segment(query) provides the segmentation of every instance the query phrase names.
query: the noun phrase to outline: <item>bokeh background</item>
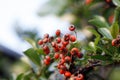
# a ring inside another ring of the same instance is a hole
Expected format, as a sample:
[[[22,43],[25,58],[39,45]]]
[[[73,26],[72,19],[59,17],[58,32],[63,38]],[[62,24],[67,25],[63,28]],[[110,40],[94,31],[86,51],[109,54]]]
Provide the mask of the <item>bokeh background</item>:
[[[86,44],[89,40],[93,40],[94,35],[93,37],[92,34],[85,28],[90,27],[95,27],[89,24],[88,21],[90,19],[95,15],[99,15],[104,17],[110,25],[112,20],[115,7],[112,2],[106,2],[106,0],[95,0],[91,3],[86,3],[86,0],[0,0],[0,80],[6,80],[11,79],[11,80],[19,74],[26,71],[30,68],[26,58],[24,57],[23,59],[23,51],[31,47],[24,39],[24,37],[28,37],[33,39],[36,40],[43,37],[42,35],[46,33],[50,33],[49,34],[54,36],[54,33],[56,29],[60,29],[64,33],[68,32],[67,28],[72,24],[76,26],[78,33],[78,38],[80,41],[84,41]],[[120,80],[120,78],[118,78],[118,74],[120,74],[120,68],[117,67],[113,72],[113,76],[110,80]]]

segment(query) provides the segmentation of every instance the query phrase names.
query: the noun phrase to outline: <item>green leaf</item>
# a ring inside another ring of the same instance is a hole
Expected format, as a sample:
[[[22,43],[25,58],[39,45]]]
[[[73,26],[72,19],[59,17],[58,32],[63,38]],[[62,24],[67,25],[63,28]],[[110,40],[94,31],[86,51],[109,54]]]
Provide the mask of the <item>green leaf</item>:
[[[22,80],[24,75],[23,73],[22,73],[18,75],[16,79],[17,80]]]
[[[120,7],[120,0],[112,0],[115,5]]]
[[[36,49],[36,44],[34,40],[30,38],[25,38],[27,37],[23,38],[30,44],[31,44],[34,49]]]
[[[98,31],[105,37],[112,40],[113,38],[110,32],[107,28],[99,28]]]
[[[103,17],[99,16],[95,16],[92,20],[89,20],[90,23],[98,28],[103,28],[104,27],[109,28],[109,26],[105,19]]]
[[[92,59],[96,59],[106,61],[106,57],[101,55],[94,55],[96,56],[91,56]]]
[[[90,41],[89,46],[95,53],[96,51],[96,47],[94,43],[95,42],[91,42]]]
[[[112,37],[115,38],[116,38],[119,33],[119,26],[117,22],[116,22],[114,23],[113,23],[110,29]]]
[[[39,56],[36,51],[32,48],[29,49],[24,52],[24,53],[31,61],[39,66],[40,64],[40,60]]]
[[[87,29],[94,34],[96,36],[95,41],[95,45],[97,45],[100,39],[100,36],[96,30],[92,28]]]
[[[39,53],[37,54],[44,55],[45,55],[44,51],[42,50],[44,49],[37,49],[35,50]]]

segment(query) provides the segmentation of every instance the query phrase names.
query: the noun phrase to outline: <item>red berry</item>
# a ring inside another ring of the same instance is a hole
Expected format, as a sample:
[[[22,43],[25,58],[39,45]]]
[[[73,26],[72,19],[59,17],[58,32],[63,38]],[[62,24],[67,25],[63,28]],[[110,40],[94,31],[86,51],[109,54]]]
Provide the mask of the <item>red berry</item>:
[[[45,54],[49,54],[50,52],[50,50],[48,46],[44,45],[43,48],[43,52],[44,50]]]
[[[70,52],[72,54],[70,55],[78,54],[79,53],[79,49],[77,48],[72,48]]]
[[[49,34],[47,32],[45,35],[44,33],[44,38],[49,38]]]
[[[83,55],[80,51],[77,55],[78,58],[82,58],[83,56]]]
[[[68,52],[68,50],[65,46],[61,51],[62,54],[67,54]]]
[[[108,1],[108,3],[112,1],[110,0],[106,0],[107,3]]]
[[[70,56],[66,56],[65,59],[66,62],[71,62],[71,57]]]
[[[75,29],[75,27],[73,25],[69,27],[70,32],[71,31],[74,31]]]
[[[66,72],[64,70],[60,69],[59,72],[60,74],[64,74]]]
[[[56,47],[56,43],[54,42],[51,43],[52,47]]]
[[[70,41],[73,42],[77,41],[76,40],[76,37],[73,35],[70,36]]]
[[[64,37],[64,41],[69,41],[70,37],[70,34],[65,34]]]
[[[94,0],[86,0],[85,3],[87,5],[88,5]]]
[[[62,54],[60,54],[60,58],[63,59],[66,57]]]
[[[64,46],[63,45],[59,45],[58,48],[61,52],[64,48]]]
[[[65,59],[63,57],[60,61],[60,63],[62,66],[65,62]]]
[[[60,69],[61,64],[59,64],[58,63],[57,68]]]
[[[45,43],[49,42],[48,41],[48,38],[44,38],[43,41]]]
[[[57,39],[56,37],[56,42],[59,43],[61,42],[61,38],[59,36]]]
[[[65,70],[66,70],[66,66],[64,65],[60,65],[60,69]]]
[[[49,57],[48,55],[45,57],[47,61],[51,61],[50,55]]]
[[[59,53],[55,53],[54,56],[55,59],[58,59],[59,57]]]
[[[44,63],[45,65],[49,65],[50,63],[50,61],[49,61],[45,59],[44,58]]]
[[[56,36],[60,36],[61,32],[59,29],[57,30],[56,31]]]
[[[58,52],[60,50],[57,48],[58,47],[54,48],[54,52]]]
[[[40,45],[44,44],[43,43],[43,40],[39,40],[38,43]]]
[[[48,41],[51,42],[54,40],[54,37],[52,36],[48,38]]]
[[[77,80],[83,80],[84,78],[85,77],[81,74],[78,74]]]
[[[64,75],[67,77],[70,77],[71,75],[72,74],[68,71],[66,71]]]
[[[112,46],[116,46],[116,39],[113,39],[112,42]]]
[[[62,44],[65,48],[69,43],[69,41],[62,41]]]
[[[114,15],[111,15],[111,17],[110,15],[108,19],[109,23],[112,23],[114,18]]]

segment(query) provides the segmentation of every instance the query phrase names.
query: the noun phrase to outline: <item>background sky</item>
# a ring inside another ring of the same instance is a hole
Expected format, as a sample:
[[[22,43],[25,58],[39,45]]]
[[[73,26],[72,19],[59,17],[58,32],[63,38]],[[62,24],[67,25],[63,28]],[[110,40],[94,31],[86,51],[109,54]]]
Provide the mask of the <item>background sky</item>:
[[[50,35],[54,34],[55,30],[59,28],[60,30],[61,28],[63,32],[66,32],[67,31],[67,27],[69,24],[68,22],[62,21],[54,15],[50,15],[43,17],[38,16],[37,13],[40,8],[45,3],[50,0],[0,0],[0,44],[5,46],[21,54],[22,54],[22,52],[30,47],[30,45],[25,42],[21,41],[17,35],[16,35],[14,27],[15,27],[14,25],[16,21],[22,26],[23,26],[22,29],[32,29],[36,28],[39,31],[40,30],[39,34],[40,36],[46,33],[49,33]]]

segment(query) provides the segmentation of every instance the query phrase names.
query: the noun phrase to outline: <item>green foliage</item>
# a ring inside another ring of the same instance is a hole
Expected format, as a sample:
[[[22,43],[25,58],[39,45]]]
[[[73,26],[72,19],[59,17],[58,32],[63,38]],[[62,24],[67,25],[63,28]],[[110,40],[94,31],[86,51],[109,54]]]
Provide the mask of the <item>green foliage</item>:
[[[96,36],[95,41],[95,45],[97,45],[100,39],[100,34],[98,34],[98,33],[95,29],[89,28],[88,30],[94,34]]]
[[[99,28],[98,31],[105,37],[112,40],[113,39],[110,32],[107,28]]]
[[[39,66],[40,64],[40,59],[38,53],[32,48],[29,49],[24,52],[24,53],[27,57],[37,65]]]
[[[103,27],[109,28],[109,26],[105,19],[103,17],[99,16],[93,16],[95,17],[91,20],[89,20],[90,23],[98,28],[105,28]]]
[[[114,23],[113,23],[110,29],[112,37],[115,38],[116,38],[119,33],[119,26],[117,22],[116,22]]]
[[[112,0],[115,5],[120,7],[120,0]]]

